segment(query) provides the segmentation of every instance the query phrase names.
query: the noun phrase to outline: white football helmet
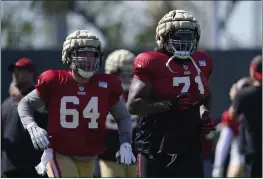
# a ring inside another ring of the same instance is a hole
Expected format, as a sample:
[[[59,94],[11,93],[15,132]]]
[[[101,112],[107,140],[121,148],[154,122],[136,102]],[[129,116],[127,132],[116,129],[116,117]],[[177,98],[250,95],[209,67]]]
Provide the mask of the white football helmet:
[[[105,73],[110,74],[114,74],[118,76],[119,76],[120,80],[121,80],[124,91],[130,90],[129,89],[129,88],[133,74],[133,63],[135,56],[133,53],[128,50],[120,49],[121,50],[116,50],[109,54],[106,60],[105,65]]]
[[[100,62],[101,62],[102,58],[102,50],[101,43],[98,37],[90,33],[86,30],[79,30],[72,32],[66,39],[63,45],[62,55],[62,59],[63,63],[65,63],[69,64],[71,69],[79,74],[79,75],[84,78],[88,78],[95,74],[94,73],[98,71]]]
[[[156,29],[156,39],[157,43],[160,48],[165,48],[168,52],[172,52],[177,58],[182,59],[187,59],[197,48],[201,33],[200,27],[196,19],[189,13],[183,10],[173,10],[166,14],[159,22]]]

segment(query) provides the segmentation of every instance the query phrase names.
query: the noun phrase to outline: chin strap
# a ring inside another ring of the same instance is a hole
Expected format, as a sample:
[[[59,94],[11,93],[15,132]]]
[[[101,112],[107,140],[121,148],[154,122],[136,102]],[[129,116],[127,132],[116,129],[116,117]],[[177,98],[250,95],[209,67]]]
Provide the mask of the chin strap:
[[[94,72],[87,72],[83,70],[79,69],[78,68],[77,72],[81,77],[85,78],[89,78],[94,75]]]

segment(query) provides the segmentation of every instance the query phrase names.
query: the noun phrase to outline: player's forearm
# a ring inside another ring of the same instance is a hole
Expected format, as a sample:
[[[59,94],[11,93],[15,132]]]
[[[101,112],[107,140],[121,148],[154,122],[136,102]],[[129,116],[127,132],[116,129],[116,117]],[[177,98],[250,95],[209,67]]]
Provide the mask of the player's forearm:
[[[211,103],[211,93],[206,97],[205,98],[203,101],[203,103],[200,107],[200,114],[202,117],[202,115],[205,111],[209,112]]]
[[[34,116],[34,111],[39,108],[46,104],[41,100],[36,91],[37,90],[34,90],[31,92],[23,98],[20,102],[18,106],[18,113],[20,117],[22,123],[25,128],[31,127],[28,125],[33,125],[31,124],[35,123]]]
[[[169,101],[158,101],[158,102],[146,99],[141,98],[137,98],[129,105],[128,106],[128,107],[130,114],[135,115],[140,115],[140,116],[157,113],[162,112],[164,112],[170,110]]]
[[[228,152],[230,148],[233,135],[233,133],[229,127],[223,127],[221,133],[216,147],[215,156],[214,167],[217,168],[223,168]]]
[[[132,142],[132,123],[131,116],[128,111],[123,98],[121,97],[118,103],[111,107],[110,112],[118,124],[119,138],[120,144],[125,143],[127,143],[126,142],[131,144]]]

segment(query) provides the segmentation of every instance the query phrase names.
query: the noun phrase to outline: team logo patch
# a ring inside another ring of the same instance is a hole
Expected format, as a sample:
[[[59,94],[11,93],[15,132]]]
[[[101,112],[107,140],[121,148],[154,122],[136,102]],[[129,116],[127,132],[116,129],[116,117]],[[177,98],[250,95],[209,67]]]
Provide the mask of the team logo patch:
[[[79,86],[79,89],[80,91],[84,91],[84,87],[83,86]]]
[[[183,68],[186,70],[188,70],[188,65],[183,65]]]
[[[84,86],[79,86],[78,96],[79,95],[86,95],[86,92],[84,90]]]
[[[102,82],[100,81],[98,85],[100,86],[98,87],[107,88],[108,83],[106,82]]]
[[[188,71],[188,67],[189,69],[188,65],[183,65],[183,67],[185,71],[184,70],[184,75],[190,75],[191,73],[192,72]]]
[[[199,65],[202,66],[206,66],[206,61],[204,60],[199,60]]]

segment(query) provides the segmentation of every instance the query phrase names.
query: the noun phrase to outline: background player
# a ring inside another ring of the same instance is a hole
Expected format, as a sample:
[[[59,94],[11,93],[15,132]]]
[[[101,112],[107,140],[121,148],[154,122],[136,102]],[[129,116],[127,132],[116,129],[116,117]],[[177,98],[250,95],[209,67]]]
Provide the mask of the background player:
[[[224,167],[225,162],[230,149],[231,147],[230,156],[230,160],[227,175],[227,177],[241,177],[241,175],[243,175],[241,168],[244,164],[244,157],[240,152],[238,148],[239,125],[239,121],[237,120],[230,120],[229,111],[230,110],[226,110],[222,115],[221,119],[221,123],[222,125],[219,139],[216,147],[215,154],[214,168],[212,174],[213,177],[223,177]],[[246,78],[242,78],[237,82],[233,84],[230,90],[230,100],[233,101],[238,91],[243,88],[249,86],[251,81],[247,76]],[[239,117],[241,121],[241,118],[244,116],[240,115]],[[238,174],[239,176],[235,175]]]
[[[229,115],[231,120],[237,120],[237,118],[240,114],[244,114],[244,119],[241,124],[240,135],[239,149],[241,154],[245,155],[246,159],[246,165],[251,165],[251,171],[248,172],[249,177],[253,177],[260,178],[262,177],[262,56],[258,55],[251,60],[250,67],[250,73],[251,85],[248,87],[240,90],[237,94],[229,110]]]
[[[103,153],[104,149],[104,137],[106,116],[109,110],[118,122],[120,143],[121,143],[119,154],[120,164],[129,165],[136,160],[135,159],[132,152],[131,145],[132,132],[131,119],[126,107],[125,102],[121,96],[123,91],[120,80],[113,75],[101,73],[96,73],[102,60],[102,54],[101,43],[97,37],[85,30],[78,30],[71,33],[63,44],[62,61],[70,66],[71,71],[57,70],[49,70],[44,72],[40,75],[35,89],[25,97],[21,101],[18,107],[18,111],[24,126],[28,131],[36,149],[45,149],[40,165],[38,166],[39,172],[44,172],[47,168],[47,173],[49,177],[92,177],[93,164],[93,160],[96,155]],[[32,110],[42,104],[47,104],[49,116],[48,123],[48,133],[37,125],[33,116]],[[52,137],[50,139],[50,148],[48,136]]]
[[[132,178],[136,177],[136,164],[126,167],[120,165],[116,163],[115,154],[119,149],[118,135],[118,129],[117,122],[110,113],[106,121],[106,126],[108,130],[105,137],[105,150],[104,154],[99,156],[100,162],[101,177],[125,177]],[[115,51],[108,55],[105,64],[105,73],[109,74],[113,74],[119,77],[122,83],[124,100],[127,100],[128,96],[128,92],[133,74],[133,63],[135,56],[132,52],[127,50],[121,49]],[[132,119],[132,123],[134,129],[137,124],[137,116],[133,114]]]
[[[212,70],[212,59],[203,51],[196,51],[201,34],[199,24],[193,16],[184,10],[175,10],[166,14],[159,22],[156,29],[156,39],[159,48],[154,51],[146,52],[140,54],[135,58],[134,67],[134,77],[129,91],[128,108],[131,114],[139,115],[138,130],[136,133],[136,147],[140,153],[138,156],[138,168],[140,177],[203,177],[203,162],[201,156],[201,133],[209,133],[212,129],[211,119],[208,117],[209,111],[209,97],[208,80]],[[203,123],[203,128],[200,127]]]

